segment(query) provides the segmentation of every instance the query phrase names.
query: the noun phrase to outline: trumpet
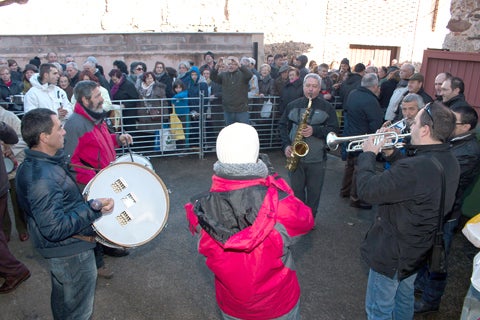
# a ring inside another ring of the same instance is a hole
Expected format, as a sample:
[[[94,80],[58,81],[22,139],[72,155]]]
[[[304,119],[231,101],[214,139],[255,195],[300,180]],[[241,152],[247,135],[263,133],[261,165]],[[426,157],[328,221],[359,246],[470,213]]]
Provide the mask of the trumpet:
[[[379,143],[380,139],[391,139],[391,141],[384,144],[383,149],[398,148],[402,148],[404,145],[400,140],[406,137],[410,136],[410,133],[402,134],[398,134],[395,132],[385,132],[369,134],[353,136],[343,137],[339,137],[333,132],[329,132],[326,138],[326,142],[328,146],[331,150],[336,150],[338,147],[338,145],[344,142],[349,142],[346,151],[351,152],[362,151],[362,145],[365,141],[371,137],[375,137],[375,144]]]
[[[389,125],[387,128],[397,129],[401,132],[406,129],[407,125],[407,118],[404,118],[394,123]]]

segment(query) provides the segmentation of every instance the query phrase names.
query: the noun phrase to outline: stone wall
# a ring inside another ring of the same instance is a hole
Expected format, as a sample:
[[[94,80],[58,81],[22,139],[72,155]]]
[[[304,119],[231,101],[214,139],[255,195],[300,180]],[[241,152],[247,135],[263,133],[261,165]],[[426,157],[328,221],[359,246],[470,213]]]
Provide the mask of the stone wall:
[[[154,67],[155,61],[162,61],[168,66],[176,67],[180,61],[191,60],[197,65],[201,65],[203,61],[203,54],[209,50],[215,53],[217,57],[232,55],[240,57],[245,55],[250,56],[254,55],[253,47],[254,43],[258,43],[258,48],[263,48],[263,35],[248,33],[131,33],[127,34],[72,34],[66,35],[20,36],[0,36],[0,56],[7,57],[14,57],[20,66],[24,66],[29,60],[35,56],[42,58],[42,62],[46,62],[45,57],[48,52],[53,51],[57,53],[59,63],[63,62],[66,55],[73,55],[78,63],[82,63],[90,55],[95,56],[107,73],[111,69],[113,60],[124,60],[128,65],[134,61],[142,61],[146,63],[149,70]],[[263,51],[259,51],[259,59],[263,59]]]
[[[262,33],[267,44],[293,41],[312,44],[312,49],[306,56],[319,62],[329,62],[350,56],[350,45],[393,46],[399,48],[398,60],[421,61],[425,48],[441,48],[447,32],[446,26],[450,15],[449,8],[451,0],[324,0],[320,1],[302,0],[271,0],[267,1],[249,0],[160,0],[156,1],[142,0],[123,1],[119,0],[30,0],[25,5],[12,5],[2,8],[2,35],[26,35],[83,34],[89,39],[95,34],[107,34],[194,33],[208,33],[205,39],[209,40],[209,33],[237,34]],[[15,58],[15,47],[1,40],[0,47],[10,47]],[[234,38],[225,37],[226,42]],[[108,42],[102,47],[108,49]],[[186,54],[190,47],[185,47]],[[176,64],[181,59],[174,59]],[[123,55],[119,50],[114,52]],[[119,37],[109,37],[115,40]]]
[[[450,9],[451,13],[451,18],[448,23],[447,27],[451,32],[445,37],[444,48],[449,49],[450,51],[473,52],[478,52],[480,49],[480,2],[476,0],[452,0]]]

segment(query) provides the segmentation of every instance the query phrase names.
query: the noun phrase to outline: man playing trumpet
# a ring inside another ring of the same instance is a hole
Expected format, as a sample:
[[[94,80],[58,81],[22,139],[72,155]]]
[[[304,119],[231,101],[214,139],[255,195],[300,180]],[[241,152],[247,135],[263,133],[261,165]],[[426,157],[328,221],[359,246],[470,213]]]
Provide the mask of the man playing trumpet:
[[[288,104],[279,122],[279,129],[282,142],[282,148],[287,158],[292,157],[299,157],[296,167],[290,171],[290,183],[296,197],[300,199],[312,209],[312,213],[315,218],[319,202],[325,174],[327,154],[326,147],[326,137],[329,132],[337,132],[339,128],[338,122],[335,110],[331,104],[324,100],[320,94],[321,84],[321,77],[316,74],[310,73],[305,76],[303,83],[303,87],[304,97],[295,100]],[[293,153],[292,146],[296,140],[296,136],[300,136],[303,141],[308,145],[308,151],[302,155],[297,155]],[[302,122],[306,108],[311,99],[311,110],[305,120],[305,123]]]
[[[366,310],[368,319],[412,319],[414,312],[414,282],[418,271],[426,262],[434,242],[440,211],[440,201],[444,192],[444,204],[445,212],[450,211],[454,202],[459,179],[459,165],[449,147],[448,140],[454,130],[456,121],[454,114],[450,110],[437,102],[420,109],[411,125],[411,146],[414,156],[406,157],[396,148],[383,150],[393,167],[378,174],[375,165],[377,155],[383,147],[386,141],[374,142],[374,136],[363,142],[363,153],[358,156],[357,181],[357,191],[360,198],[372,204],[378,204],[378,212],[373,225],[368,232],[361,247],[361,253],[370,269],[366,295]],[[442,190],[442,170],[445,177],[445,190]]]

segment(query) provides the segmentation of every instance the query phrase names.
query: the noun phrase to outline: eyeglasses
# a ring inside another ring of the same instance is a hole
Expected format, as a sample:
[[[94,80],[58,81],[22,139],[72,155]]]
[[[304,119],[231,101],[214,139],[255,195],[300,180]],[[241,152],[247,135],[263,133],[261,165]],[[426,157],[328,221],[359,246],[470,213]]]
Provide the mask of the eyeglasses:
[[[136,70],[139,71],[143,71],[143,68],[141,67],[137,67]]]
[[[432,122],[431,128],[433,129],[434,125],[434,119],[431,112],[431,103],[427,104],[424,108],[424,109],[430,118]]]

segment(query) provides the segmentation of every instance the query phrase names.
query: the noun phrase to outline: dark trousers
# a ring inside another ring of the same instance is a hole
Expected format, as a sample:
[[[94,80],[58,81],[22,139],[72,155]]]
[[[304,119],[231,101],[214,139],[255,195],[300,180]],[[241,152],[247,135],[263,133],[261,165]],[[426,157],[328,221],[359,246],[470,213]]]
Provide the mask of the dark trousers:
[[[354,201],[358,199],[357,193],[356,180],[355,169],[357,165],[357,162],[359,154],[357,151],[352,153],[348,153],[347,156],[342,184],[340,192],[341,196],[347,197],[350,196]]]
[[[0,197],[0,277],[6,278],[7,277],[13,277],[17,276],[23,272],[27,269],[25,265],[16,259],[13,255],[9,250],[4,232],[3,231],[3,223],[5,214],[8,214],[7,199],[8,193],[6,193]]]
[[[311,163],[304,163],[300,160],[295,171],[289,173],[292,188],[296,197],[303,201],[308,206],[311,208],[313,216],[316,217],[318,207],[324,180],[326,165],[326,161]]]
[[[27,233],[26,219],[24,211],[19,206],[17,201],[16,194],[15,179],[9,180],[10,186],[10,196],[13,209],[15,218],[15,224],[18,234]],[[3,228],[2,226],[4,232],[6,236],[11,236],[11,228],[12,224],[9,213],[7,209],[4,219]]]

